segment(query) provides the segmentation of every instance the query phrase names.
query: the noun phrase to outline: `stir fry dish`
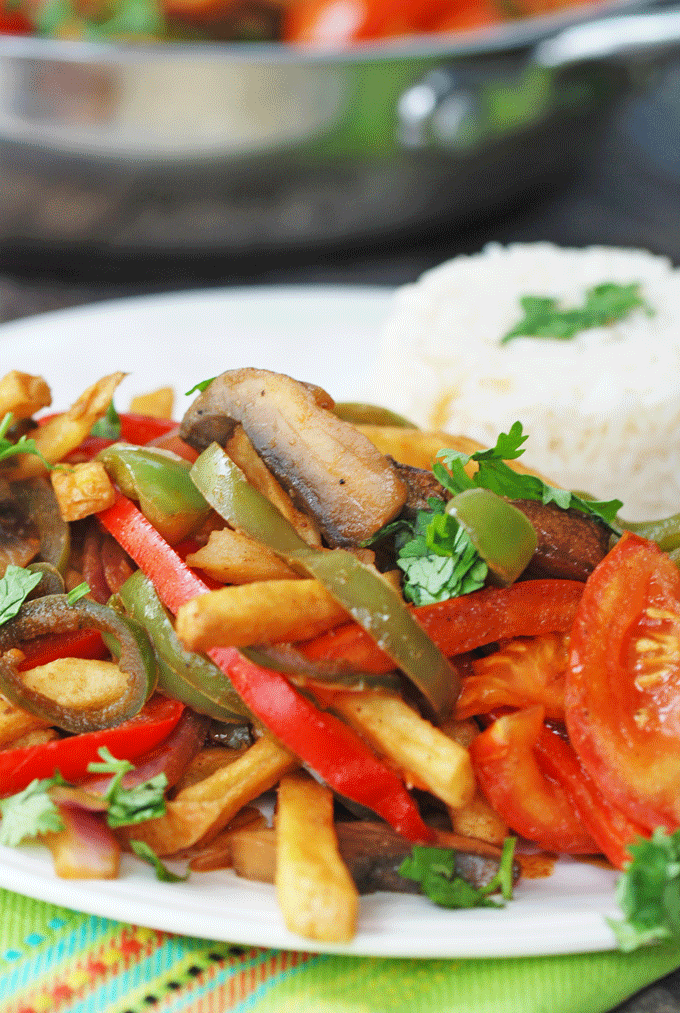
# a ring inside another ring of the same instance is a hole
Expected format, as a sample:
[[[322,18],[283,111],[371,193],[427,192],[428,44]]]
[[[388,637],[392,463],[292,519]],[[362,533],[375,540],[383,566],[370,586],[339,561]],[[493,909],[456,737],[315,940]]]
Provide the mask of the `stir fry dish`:
[[[393,0],[389,3],[379,0],[96,0],[86,3],[81,0],[3,0],[0,10],[0,34],[29,34],[67,39],[141,41],[165,40],[170,41],[281,41],[294,44],[347,46],[371,40],[407,37],[423,33],[447,34],[494,26],[575,6],[575,0]]]
[[[521,467],[525,435],[519,421],[489,449],[463,438],[419,430],[397,415],[367,405],[338,404],[318,386],[262,369],[234,369],[197,385],[195,398],[179,425],[172,421],[172,390],[156,390],[119,415],[112,402],[123,372],[97,380],[65,413],[45,414],[52,396],[44,379],[15,371],[0,381],[1,554],[0,609],[0,844],[38,840],[49,848],[59,877],[115,878],[122,852],[134,852],[167,882],[212,869],[273,883],[286,926],[303,937],[334,943],[348,942],[356,932],[360,894],[380,890],[420,893],[446,907],[498,906],[512,900],[528,850],[577,856],[601,855],[619,871],[619,945],[629,948],[679,931],[680,605],[680,517],[631,525],[620,520],[621,501],[599,502],[566,491]],[[273,819],[261,797],[275,797]]]

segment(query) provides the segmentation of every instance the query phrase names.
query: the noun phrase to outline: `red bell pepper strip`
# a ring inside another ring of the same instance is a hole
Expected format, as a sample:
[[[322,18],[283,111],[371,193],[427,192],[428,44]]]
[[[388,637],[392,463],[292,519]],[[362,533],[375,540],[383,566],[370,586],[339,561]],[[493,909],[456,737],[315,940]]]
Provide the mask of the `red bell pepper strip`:
[[[25,659],[18,667],[22,671],[44,665],[61,658],[74,657],[84,659],[102,660],[109,657],[110,653],[103,641],[100,632],[92,628],[58,634],[47,634],[24,642],[21,649]]]
[[[496,641],[522,636],[535,636],[552,632],[567,632],[571,627],[584,587],[583,582],[555,579],[519,582],[507,588],[488,588],[439,603],[415,608],[414,614],[420,624],[443,653],[450,657]],[[296,647],[310,660],[332,662],[341,660],[358,670],[377,674],[391,670],[395,665],[360,626],[350,622]]]
[[[57,769],[67,781],[75,782],[86,776],[88,764],[99,760],[98,749],[105,745],[117,759],[133,760],[147,752],[165,739],[175,727],[184,709],[184,705],[169,698],[155,695],[135,717],[115,727],[81,734],[29,747],[0,751],[0,796],[7,796],[22,790],[35,778],[50,778]]]
[[[415,803],[396,773],[380,761],[357,734],[332,715],[317,708],[293,687],[281,674],[254,664],[233,648],[215,648],[207,653],[231,681],[250,708],[277,737],[341,794],[378,812],[400,833],[410,840],[424,842],[433,839],[433,833],[422,820]],[[149,578],[166,607],[174,612],[187,601],[208,590],[207,585],[191,570],[130,500],[120,495],[114,505],[97,515],[101,522]]]

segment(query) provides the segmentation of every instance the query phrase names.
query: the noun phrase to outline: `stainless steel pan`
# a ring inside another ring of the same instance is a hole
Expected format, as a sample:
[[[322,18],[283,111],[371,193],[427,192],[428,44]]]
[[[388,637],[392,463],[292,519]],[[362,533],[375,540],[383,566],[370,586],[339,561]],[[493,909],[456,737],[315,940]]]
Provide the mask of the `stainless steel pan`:
[[[680,11],[617,14],[610,6],[607,19],[577,23],[592,7],[446,40],[429,37],[394,46],[372,45],[349,52],[322,54],[276,44],[174,44],[131,47],[6,37],[0,39],[0,248],[5,258],[14,250],[53,248],[61,252],[172,253],[253,253],[377,239],[434,223],[458,223],[534,188],[568,168],[594,139],[613,100],[640,78],[640,53],[646,66],[680,45]]]

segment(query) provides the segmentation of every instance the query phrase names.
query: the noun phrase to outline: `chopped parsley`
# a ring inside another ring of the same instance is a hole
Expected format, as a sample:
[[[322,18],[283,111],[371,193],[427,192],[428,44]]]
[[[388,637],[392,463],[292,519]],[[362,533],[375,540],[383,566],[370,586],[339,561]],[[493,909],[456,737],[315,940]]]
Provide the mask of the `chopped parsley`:
[[[166,810],[164,794],[167,784],[167,777],[163,772],[137,786],[128,789],[123,787],[122,781],[126,773],[135,769],[129,761],[116,759],[105,745],[97,751],[103,762],[91,762],[87,768],[90,773],[114,774],[104,797],[109,803],[106,815],[106,821],[111,828],[139,823],[164,815]]]
[[[90,435],[106,439],[114,440],[119,440],[121,436],[121,422],[120,417],[114,406],[112,401],[107,410],[106,414],[96,421],[91,428]]]
[[[87,582],[83,581],[70,590],[67,594],[66,598],[68,605],[73,605],[82,598],[86,596],[92,590]]]
[[[47,779],[35,779],[22,791],[0,801],[0,844],[10,847],[15,847],[23,841],[47,833],[61,831],[64,827],[58,808],[49,795],[49,789],[56,785],[62,785],[66,783],[57,771],[54,777]]]
[[[380,535],[394,531],[398,567],[404,571],[403,595],[417,606],[443,601],[477,590],[483,586],[488,570],[487,566],[473,546],[468,535],[452,515],[445,513],[443,501],[433,498],[428,501],[431,509],[418,511],[413,521],[401,520],[383,530]]]
[[[421,891],[437,905],[448,908],[503,907],[502,902],[489,896],[499,890],[504,901],[512,899],[513,881],[513,865],[515,838],[510,837],[505,840],[497,875],[484,887],[478,888],[456,873],[456,853],[455,849],[424,846],[414,846],[411,856],[403,861],[398,871],[401,876],[420,883]]]
[[[648,943],[667,941],[680,935],[680,830],[668,835],[662,828],[657,828],[649,840],[642,838],[628,848],[633,858],[617,882],[616,898],[624,917],[620,921],[608,920],[618,940],[619,949],[628,952]]]
[[[198,392],[203,393],[207,388],[213,381],[217,377],[212,377],[205,380],[201,381],[197,383],[189,390],[185,393],[187,397],[194,393]]]
[[[156,878],[160,881],[172,883],[185,881],[190,876],[188,872],[183,875],[178,875],[169,870],[146,842],[134,839],[130,841],[130,845],[135,854],[154,868],[156,874]]]
[[[16,616],[30,592],[40,583],[43,574],[39,571],[32,571],[9,563],[4,575],[0,580],[0,625],[4,624]]]
[[[642,309],[649,315],[653,315],[653,310],[640,295],[640,283],[623,285],[608,281],[587,290],[584,303],[581,307],[560,308],[555,298],[529,295],[520,298],[519,303],[525,316],[500,339],[502,345],[519,336],[549,338],[567,340],[584,330],[606,325],[623,318],[636,309]]]
[[[528,437],[524,434],[521,422],[515,422],[507,434],[501,432],[495,447],[468,455],[452,450],[439,451],[433,470],[436,477],[445,488],[454,495],[467,489],[482,487],[511,500],[522,499],[536,500],[545,504],[553,502],[562,509],[575,508],[598,517],[614,529],[616,516],[623,504],[620,500],[598,501],[582,498],[567,490],[552,487],[536,476],[518,473],[504,462],[516,459],[524,453],[523,445]],[[471,461],[477,463],[478,469],[471,478],[466,472],[464,467]]]
[[[6,436],[8,432],[15,420],[11,412],[5,414],[0,423],[0,461],[5,460],[10,457],[19,454],[30,454],[38,457],[47,468],[51,469],[52,465],[45,459],[37,447],[34,439],[29,438],[23,434],[15,443]]]

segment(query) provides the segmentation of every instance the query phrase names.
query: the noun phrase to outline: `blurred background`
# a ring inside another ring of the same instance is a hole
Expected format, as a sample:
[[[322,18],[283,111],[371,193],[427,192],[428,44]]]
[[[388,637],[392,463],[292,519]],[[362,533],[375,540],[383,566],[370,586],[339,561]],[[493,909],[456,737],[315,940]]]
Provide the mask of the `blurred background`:
[[[547,239],[565,245],[609,244],[642,247],[680,262],[680,231],[677,209],[680,186],[680,12],[671,6],[612,3],[518,7],[501,0],[385,0],[294,0],[284,9],[278,1],[171,0],[164,14],[152,0],[125,0],[116,12],[98,0],[74,7],[69,0],[5,0],[5,34],[0,36],[0,318],[5,320],[48,309],[115,296],[219,285],[288,284],[403,284],[455,253],[479,250],[486,242]]]

